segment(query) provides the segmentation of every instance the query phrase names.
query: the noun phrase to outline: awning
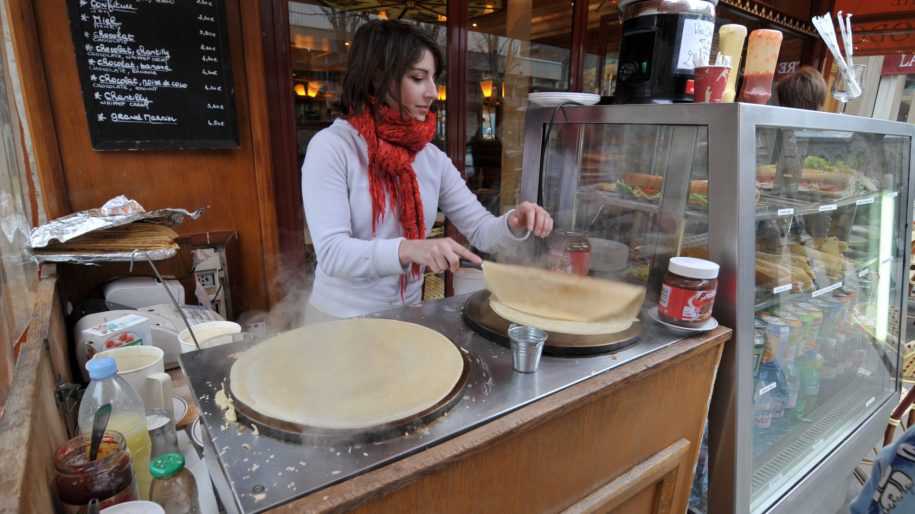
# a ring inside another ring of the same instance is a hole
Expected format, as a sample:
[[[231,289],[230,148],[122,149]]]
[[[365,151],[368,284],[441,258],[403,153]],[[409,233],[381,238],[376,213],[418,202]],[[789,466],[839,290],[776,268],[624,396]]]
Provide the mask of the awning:
[[[893,0],[836,0],[833,15],[841,11],[845,14],[852,14],[852,24],[854,51],[856,55],[884,55],[908,53],[915,53],[915,10],[909,1]]]

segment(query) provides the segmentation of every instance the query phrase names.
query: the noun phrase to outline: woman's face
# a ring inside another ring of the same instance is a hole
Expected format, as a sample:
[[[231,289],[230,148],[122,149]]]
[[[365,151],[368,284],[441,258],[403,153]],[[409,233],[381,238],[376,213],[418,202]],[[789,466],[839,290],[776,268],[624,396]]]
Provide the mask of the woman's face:
[[[428,50],[424,50],[420,59],[408,69],[401,80],[400,89],[400,98],[403,109],[407,116],[420,121],[424,121],[432,103],[437,98],[437,88],[435,82],[435,63],[432,53]],[[388,102],[394,109],[398,108],[396,100],[390,98]]]

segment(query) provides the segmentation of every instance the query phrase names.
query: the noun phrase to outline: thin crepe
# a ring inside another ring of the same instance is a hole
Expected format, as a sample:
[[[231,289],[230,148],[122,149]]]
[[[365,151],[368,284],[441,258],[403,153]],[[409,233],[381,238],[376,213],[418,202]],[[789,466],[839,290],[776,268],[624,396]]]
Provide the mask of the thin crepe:
[[[645,288],[620,282],[593,278],[529,267],[500,264],[487,261],[482,265],[485,285],[499,303],[516,311],[538,317],[564,321],[613,323],[631,321],[637,318],[645,297]]]
[[[236,399],[264,415],[309,427],[329,429],[364,429],[404,419],[434,406],[451,392],[463,373],[463,358],[455,345],[441,333],[415,324],[392,320],[350,319],[312,325],[275,336],[244,352],[232,366],[230,374],[230,388]]]
[[[499,316],[514,323],[530,326],[553,333],[583,336],[591,336],[615,334],[629,329],[636,320],[635,318],[626,319],[620,318],[585,322],[581,321],[570,321],[545,318],[525,313],[507,306],[496,299],[491,297],[489,301],[491,309]]]

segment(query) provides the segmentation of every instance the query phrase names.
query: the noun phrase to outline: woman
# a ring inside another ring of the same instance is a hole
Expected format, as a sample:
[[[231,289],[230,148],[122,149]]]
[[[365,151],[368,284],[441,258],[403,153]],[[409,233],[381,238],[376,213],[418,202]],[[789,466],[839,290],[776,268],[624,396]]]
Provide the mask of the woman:
[[[436,77],[442,71],[444,59],[433,40],[409,24],[396,21],[372,21],[357,29],[352,41],[338,108],[345,116],[315,135],[309,144],[303,167],[302,189],[307,222],[318,258],[314,284],[306,315],[306,322],[354,316],[421,301],[423,267],[435,272],[446,270],[457,271],[461,258],[480,264],[480,258],[450,238],[426,240],[439,208],[476,247],[488,252],[497,252],[523,241],[531,233],[544,238],[552,231],[552,219],[544,209],[527,201],[497,219],[478,202],[446,155],[430,142],[435,133],[435,115],[430,109],[437,96]]]

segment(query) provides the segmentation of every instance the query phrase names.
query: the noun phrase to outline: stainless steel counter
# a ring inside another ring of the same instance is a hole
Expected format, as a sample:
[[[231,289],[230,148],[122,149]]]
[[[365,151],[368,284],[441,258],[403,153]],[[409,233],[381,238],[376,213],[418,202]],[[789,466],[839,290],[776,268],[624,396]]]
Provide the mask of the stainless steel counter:
[[[227,421],[223,411],[215,402],[215,394],[227,379],[234,355],[257,343],[240,342],[181,355],[180,361],[199,406],[205,433],[205,459],[217,490],[228,512],[260,512],[415,453],[477,427],[518,408],[682,339],[654,322],[643,312],[641,318],[645,323],[639,343],[613,354],[566,357],[544,355],[537,373],[523,374],[512,371],[511,351],[475,333],[461,320],[461,307],[468,296],[460,296],[384,312],[373,317],[402,320],[426,326],[441,332],[469,354],[471,369],[464,395],[450,411],[430,424],[414,432],[378,442],[362,444],[298,444],[255,433],[247,423]]]

